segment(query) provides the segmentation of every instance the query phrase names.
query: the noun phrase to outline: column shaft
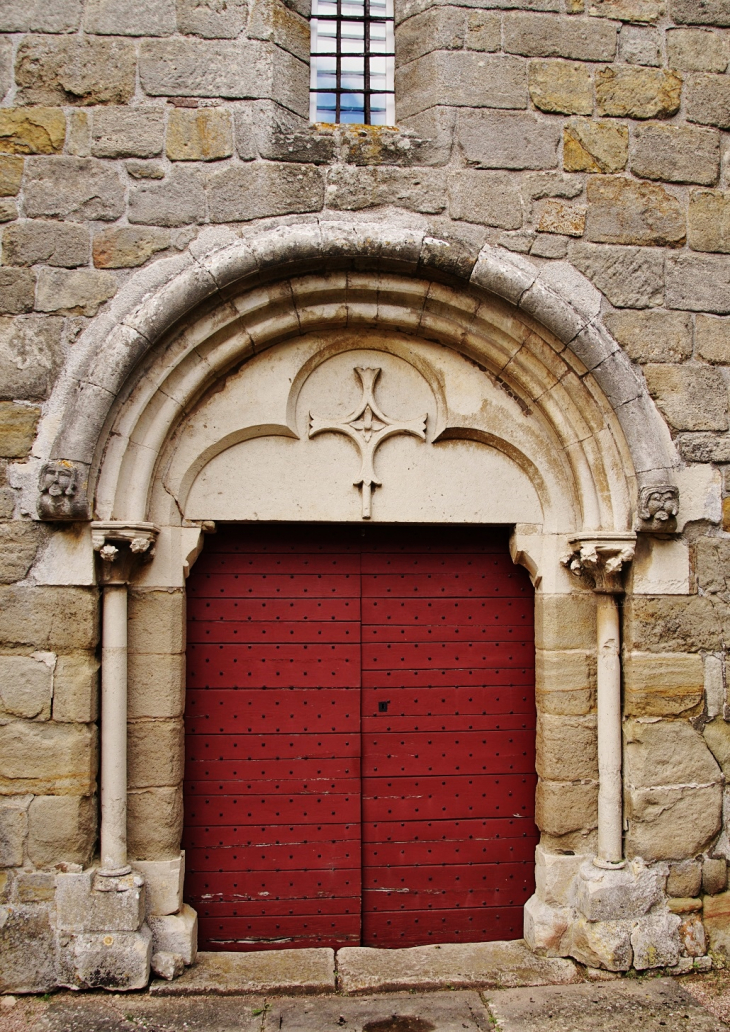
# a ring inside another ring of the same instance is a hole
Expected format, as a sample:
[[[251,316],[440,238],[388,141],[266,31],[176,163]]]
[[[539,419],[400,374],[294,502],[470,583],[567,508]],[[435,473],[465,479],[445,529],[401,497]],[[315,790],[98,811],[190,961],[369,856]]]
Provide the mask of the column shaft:
[[[598,808],[598,859],[616,864],[622,860],[622,744],[620,636],[618,604],[614,595],[599,593],[597,597],[597,715],[599,785]]]
[[[110,874],[128,873],[126,816],[127,812],[127,584],[105,584],[103,591],[102,668],[101,708],[101,873]]]

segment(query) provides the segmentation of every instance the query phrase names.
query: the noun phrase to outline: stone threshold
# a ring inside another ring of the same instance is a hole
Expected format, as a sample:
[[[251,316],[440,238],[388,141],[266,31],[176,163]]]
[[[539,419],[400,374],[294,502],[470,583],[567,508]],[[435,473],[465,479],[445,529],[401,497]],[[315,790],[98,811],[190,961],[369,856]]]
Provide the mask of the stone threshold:
[[[173,981],[154,980],[149,991],[152,996],[232,995],[256,993],[342,993],[353,994],[378,991],[497,988],[511,988],[574,983],[582,980],[576,965],[572,960],[539,957],[530,950],[523,940],[501,942],[431,945],[401,949],[380,949],[365,947],[346,947],[336,951],[330,948],[286,949],[250,953],[228,952],[200,952],[194,965]]]

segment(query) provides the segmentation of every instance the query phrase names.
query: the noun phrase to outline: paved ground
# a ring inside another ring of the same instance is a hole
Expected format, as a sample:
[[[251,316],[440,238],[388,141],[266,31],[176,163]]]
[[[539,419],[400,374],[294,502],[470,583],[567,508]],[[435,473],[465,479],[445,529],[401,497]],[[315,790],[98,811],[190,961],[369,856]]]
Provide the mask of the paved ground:
[[[730,976],[722,973],[686,978],[644,978],[478,992],[474,991],[385,993],[356,996],[219,996],[155,997],[145,993],[118,994],[62,992],[39,998],[0,998],[0,1032],[499,1032],[727,1032],[730,1028]]]

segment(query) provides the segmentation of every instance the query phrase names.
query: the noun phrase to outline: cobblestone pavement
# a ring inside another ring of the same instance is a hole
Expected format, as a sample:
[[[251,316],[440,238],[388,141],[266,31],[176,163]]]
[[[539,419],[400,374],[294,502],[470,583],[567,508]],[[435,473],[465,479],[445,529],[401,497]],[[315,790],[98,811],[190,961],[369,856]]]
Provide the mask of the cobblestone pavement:
[[[726,1032],[730,1026],[730,977],[722,974],[685,979],[659,978],[625,979],[513,990],[387,993],[358,996],[200,996],[152,998],[147,992],[123,994],[61,992],[40,997],[0,997],[0,1032],[498,1032],[600,1032],[631,1029],[646,1032]]]

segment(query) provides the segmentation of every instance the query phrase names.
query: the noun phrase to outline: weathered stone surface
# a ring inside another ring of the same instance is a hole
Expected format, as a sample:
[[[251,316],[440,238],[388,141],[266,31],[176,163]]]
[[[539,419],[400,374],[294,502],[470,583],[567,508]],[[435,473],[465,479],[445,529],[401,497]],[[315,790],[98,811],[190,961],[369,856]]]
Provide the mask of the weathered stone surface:
[[[671,71],[630,66],[600,68],[596,74],[596,98],[598,114],[643,119],[672,116],[679,110],[682,86],[682,78]]]
[[[730,15],[725,0],[671,0],[671,16],[677,23],[725,26],[730,26]]]
[[[19,795],[2,798],[0,802],[0,868],[17,867],[22,865],[24,860],[24,845],[27,833],[27,812],[32,796],[28,795],[23,796]]]
[[[75,587],[53,588],[11,586],[0,588],[0,642],[10,644],[28,644],[37,649],[95,648],[98,640],[97,592]],[[30,437],[31,443],[40,409],[27,406],[14,406],[30,416]],[[2,434],[4,410],[12,406],[0,402],[0,438]]]
[[[214,160],[230,156],[233,152],[233,129],[230,112],[226,109],[204,108],[195,110],[175,108],[171,113],[168,123],[166,141],[166,155],[172,160]]]
[[[34,272],[27,270],[4,268],[0,268],[0,314],[7,315],[16,315],[32,311],[34,305],[36,276]]]
[[[0,40],[0,101],[7,96],[13,84],[13,45],[11,39],[7,38]]]
[[[710,942],[710,947],[713,952],[730,955],[730,890],[715,896],[706,897],[703,901],[703,920]]]
[[[730,729],[723,719],[716,719],[706,724],[703,729],[704,739],[726,776],[730,776]]]
[[[641,918],[664,899],[664,872],[660,869],[647,867],[636,861],[628,863],[623,869],[607,870],[596,867],[589,858],[581,865],[579,873],[571,887],[572,903],[586,919],[592,922]]]
[[[564,956],[570,948],[570,925],[574,915],[570,908],[546,905],[537,895],[533,895],[524,906],[524,939],[529,948],[541,956],[554,957]]]
[[[181,788],[175,788],[154,788],[130,791],[128,797],[128,843],[129,851],[131,859],[160,860],[179,858],[183,819],[182,796]]]
[[[688,242],[691,248],[698,251],[730,253],[730,191],[716,190],[696,190],[691,192],[688,213]]]
[[[581,855],[550,852],[541,845],[537,845],[535,855],[535,862],[536,892],[539,898],[549,905],[554,906],[564,906],[570,897],[574,881],[586,857]]]
[[[95,157],[104,158],[133,157],[148,158],[162,154],[164,131],[164,111],[158,109],[113,107],[105,109],[101,108],[94,111],[91,139],[91,152]]]
[[[16,201],[12,199],[0,199],[0,223],[10,222],[18,218],[18,210]]]
[[[151,970],[159,977],[169,981],[179,977],[183,972],[185,968],[185,964],[182,956],[178,954],[161,951],[152,954],[151,963]]]
[[[681,898],[696,897],[700,894],[702,881],[702,866],[697,860],[686,860],[671,865],[667,882],[667,892],[669,896]]]
[[[727,68],[730,55],[724,35],[707,29],[690,29],[675,28],[666,30],[667,62],[670,68],[686,71],[724,72]]]
[[[595,779],[598,773],[597,756],[596,719],[592,716],[582,717],[542,714],[538,718],[536,767],[539,777],[548,780],[577,781],[583,779]]]
[[[723,129],[730,129],[730,83],[726,75],[698,74],[690,78],[687,94],[686,115],[688,121],[706,125],[713,125]]]
[[[622,20],[629,22],[656,22],[666,12],[666,5],[665,0],[588,0],[588,11],[590,15]]]
[[[595,705],[596,675],[595,656],[588,652],[576,650],[564,651],[546,651],[539,648],[536,652],[536,688],[543,711],[555,714],[585,715],[592,711]]]
[[[40,414],[40,409],[35,406],[23,405],[10,402],[0,401],[0,456],[7,458],[25,458],[31,448],[35,435],[36,428]],[[2,278],[0,274],[0,287],[2,287]],[[0,616],[0,624],[3,622]]]
[[[580,962],[590,967],[601,968],[611,971],[626,971],[631,967],[632,959],[631,934],[634,921],[628,920],[590,922],[580,914],[572,924],[570,955]]]
[[[597,826],[597,798],[598,786],[594,783],[551,782],[539,780],[536,792],[536,822],[539,828],[548,835],[562,836],[575,831],[586,831]]]
[[[442,173],[384,168],[360,168],[349,166],[339,166],[330,170],[327,177],[326,198],[327,207],[344,210],[360,210],[371,207],[390,204],[409,209],[433,214],[440,213],[446,206],[446,184]]]
[[[0,794],[14,794],[21,792],[46,793],[89,793],[93,791],[96,774],[96,731],[82,725],[55,725],[51,723],[29,723],[15,721],[0,727]]]
[[[209,993],[213,996],[244,993],[286,991],[331,992],[335,990],[335,973],[334,950],[327,948],[307,948],[294,951],[269,951],[250,953],[207,952],[199,956],[195,965],[188,970],[171,987],[165,983],[153,983],[149,993],[153,996],[165,995],[172,991],[177,995]]]
[[[8,108],[0,109],[0,152],[22,155],[31,154],[52,154],[62,151],[66,132],[66,122],[64,114],[59,108]]]
[[[547,14],[527,12],[506,13],[503,18],[504,51],[530,57],[561,57],[584,61],[611,61],[615,58],[617,43],[617,27],[610,24]]]
[[[0,954],[4,958],[0,968],[0,992],[43,992],[56,988],[56,964],[55,934],[50,921],[50,907],[46,904],[15,904],[0,907]]]
[[[175,0],[126,0],[123,6],[112,0],[87,0],[84,17],[84,28],[87,33],[121,36],[164,36],[173,33],[176,27],[176,15]]]
[[[28,837],[27,846],[29,858],[38,867],[53,866],[61,862],[88,864],[93,856],[97,826],[97,800],[92,796],[60,795],[40,795],[33,799],[28,812]]]
[[[152,938],[149,930],[144,924],[139,932],[118,932],[113,935],[102,933],[87,933],[73,936],[68,950],[72,963],[74,980],[71,984],[78,987],[129,990],[146,988],[149,978]]]
[[[223,4],[208,0],[202,3],[198,0],[177,0],[177,24],[179,32],[186,35],[194,35],[206,38],[235,39],[245,27],[248,7],[247,0],[228,0]]]
[[[727,887],[727,861],[723,858],[708,858],[703,862],[702,873],[702,890],[705,895],[717,895],[725,891]]]
[[[184,732],[181,720],[146,720],[129,724],[128,732],[128,755],[129,785],[133,788],[175,786],[182,782],[184,758]]]
[[[479,171],[460,171],[451,174],[448,179],[449,210],[452,218],[510,229],[519,228],[522,224],[522,208],[518,185],[506,174],[497,172]]]
[[[75,104],[81,105],[104,104],[126,104],[134,94],[136,57],[134,44],[128,41],[103,39],[81,36],[45,37],[28,37],[21,42],[17,55],[15,75],[18,88],[16,98],[20,103],[32,105]]]
[[[698,584],[703,594],[719,596],[726,604],[730,599],[730,541],[723,538],[703,538],[698,539],[696,543],[695,562],[695,571]]]
[[[20,189],[22,178],[24,163],[23,158],[18,156],[10,156],[0,155],[0,197],[12,197],[17,195]]]
[[[247,161],[255,158],[257,150],[261,157],[268,160],[287,161],[316,164],[328,164],[334,159],[336,148],[336,135],[333,126],[314,125],[307,120],[270,101],[258,101],[246,109],[239,109],[235,115],[236,149],[240,158]],[[346,159],[354,164],[379,163],[359,160],[349,152],[350,148],[345,143]],[[378,149],[378,160],[382,160]],[[378,143],[383,138],[379,134]]]
[[[183,907],[183,888],[185,867],[184,862],[184,852],[176,859],[161,861],[135,861],[135,870],[140,871],[145,880],[145,903],[146,913],[155,916],[163,916],[176,913]]]
[[[152,255],[169,247],[171,239],[167,230],[153,227],[119,227],[106,230],[95,235],[93,242],[93,255],[94,265],[98,268],[106,269],[136,267],[144,264]]]
[[[311,42],[311,32],[308,20],[279,0],[252,0],[247,28],[248,38],[271,42],[293,55],[303,62],[308,62]]]
[[[165,168],[160,162],[139,160],[139,161],[131,160],[125,163],[126,172],[134,179],[145,179],[160,180],[165,177]]]
[[[649,649],[656,652],[679,651],[718,650],[730,631],[730,611],[719,602],[707,597],[693,596],[635,597],[626,601],[626,648]]]
[[[50,716],[50,706],[53,687],[53,663],[48,661],[51,654],[40,653],[33,656],[0,656],[0,709],[13,716],[27,718],[35,718],[41,715]]]
[[[550,595],[542,592],[535,595],[535,645],[537,650],[584,650],[589,651],[595,648],[596,628],[595,599],[590,593],[584,596],[574,593],[563,595]]]
[[[584,64],[560,60],[530,61],[529,70],[529,91],[531,100],[539,110],[551,113],[578,114],[590,114],[593,109],[593,81],[590,68]]]
[[[196,912],[187,904],[183,904],[181,910],[175,914],[162,916],[148,915],[147,921],[153,936],[154,950],[181,955],[186,966],[194,963],[197,953],[197,934],[198,924]]]
[[[66,271],[68,270],[42,268],[39,275],[36,300],[36,308],[40,311],[73,315],[94,316],[100,305],[114,296],[118,287],[117,279],[110,273],[93,271],[89,269]]]
[[[62,360],[62,348],[61,341],[63,328],[62,319],[32,316],[0,317],[0,399],[33,400],[45,398],[48,394],[55,374]]]
[[[52,5],[35,0],[5,0],[0,11],[0,32],[17,32],[60,33],[73,32],[79,28],[82,10],[82,0],[56,0]]]
[[[671,363],[680,362],[692,356],[692,328],[691,319],[686,313],[662,311],[633,311],[605,312],[604,323],[631,360],[643,364],[648,362]]]
[[[634,720],[624,722],[626,775],[630,785],[639,788],[649,788],[655,785],[685,785],[693,783],[704,784],[719,782],[720,769],[700,734],[686,720],[666,720],[650,723]]]
[[[632,652],[624,657],[624,673],[625,695],[624,711],[627,715],[640,716],[664,716],[677,715],[696,708],[702,703],[704,695],[704,670],[701,656],[694,654],[661,654]]]
[[[708,785],[631,789],[627,792],[625,814],[629,825],[625,840],[625,855],[643,857],[646,861],[681,859],[697,854],[710,845],[720,831],[722,816],[722,788],[718,783]]]
[[[130,188],[128,217],[130,222],[136,224],[174,227],[204,221],[206,216],[205,178],[197,168],[176,167],[161,182],[153,181],[142,181]]]
[[[588,180],[586,189],[588,203],[585,236],[591,241],[604,243],[667,246],[677,246],[684,242],[686,230],[684,213],[678,199],[660,186],[644,183],[638,183],[622,177],[596,177]]]
[[[527,63],[520,58],[509,56],[484,56],[476,52],[460,51],[437,51],[396,70],[396,92],[402,99],[399,103],[399,119],[409,117],[434,106],[483,107],[510,109],[523,109],[527,107]]]
[[[649,364],[643,367],[651,396],[655,399],[660,410],[673,428],[680,430],[728,430],[728,396],[726,383],[718,371],[698,365]]]
[[[459,114],[457,138],[467,163],[481,168],[526,169],[556,168],[557,163],[560,128],[551,122],[541,121],[532,114],[491,111],[466,111]]]
[[[575,118],[565,126],[564,136],[563,167],[570,172],[581,172],[607,173],[620,171],[626,167],[628,156],[629,133],[627,127],[609,122]]]
[[[248,221],[252,219],[295,212],[316,211],[322,208],[324,201],[324,181],[320,168],[309,166],[296,166],[278,167],[266,164],[227,168],[212,174],[208,193],[211,222]]]
[[[706,255],[678,254],[667,256],[666,271],[667,305],[672,308],[723,314],[730,313],[730,264],[725,258]]]
[[[29,522],[16,522],[0,524],[0,583],[11,583],[25,579],[34,560],[41,541],[41,535],[37,532],[40,528]]]
[[[536,215],[537,227],[540,232],[560,234],[576,237],[581,237],[585,229],[586,211],[585,206],[571,205],[558,199],[549,199],[539,203]]]
[[[672,182],[684,182],[711,185],[717,182],[720,170],[720,134],[712,130],[681,126],[650,124],[636,128],[633,135],[631,159],[631,171],[641,177]]]
[[[53,720],[59,722],[91,722],[96,720],[98,715],[97,697],[98,693],[99,662],[93,654],[81,652],[57,656],[54,674]]]
[[[185,655],[169,655],[129,654],[129,714],[131,718],[140,717],[179,717],[183,711],[185,688]]]
[[[622,29],[620,37],[620,53],[623,60],[628,63],[656,67],[662,66],[661,34],[655,29],[626,24]]]
[[[52,217],[69,218],[75,221],[92,220],[113,221],[120,217],[124,209],[124,187],[117,169],[95,159],[66,157],[33,157],[26,161],[24,196],[24,212],[29,217]]]
[[[660,250],[652,251],[637,247],[601,247],[581,242],[573,245],[570,252],[571,261],[597,288],[603,292],[614,306],[621,308],[648,308],[662,305],[664,298],[664,255]],[[688,306],[678,304],[671,307],[683,308]]]
[[[466,11],[456,7],[433,7],[401,23],[398,28],[397,60],[400,67],[430,52],[439,50],[462,49],[465,43],[466,29]],[[493,21],[493,40],[497,44],[485,48],[492,51],[500,49],[501,27],[499,15],[491,14]]]
[[[704,315],[697,315],[695,322],[695,344],[698,356],[708,362],[720,364],[727,364],[730,360],[730,320]]]
[[[700,914],[692,913],[688,915],[683,915],[679,930],[680,943],[683,951],[689,957],[701,957],[705,955],[707,947],[705,931]]]
[[[643,918],[635,924],[631,934],[631,942],[633,950],[633,966],[638,971],[677,965],[679,960],[680,948],[679,928],[682,922],[678,916],[670,913],[656,913]]]
[[[2,253],[3,263],[7,265],[30,266],[39,263],[68,268],[88,264],[90,250],[88,229],[78,224],[39,220],[24,220],[4,230],[2,240]]]

